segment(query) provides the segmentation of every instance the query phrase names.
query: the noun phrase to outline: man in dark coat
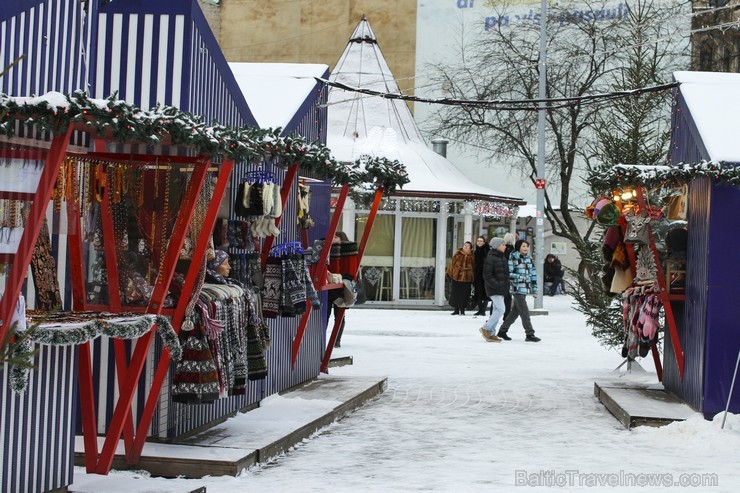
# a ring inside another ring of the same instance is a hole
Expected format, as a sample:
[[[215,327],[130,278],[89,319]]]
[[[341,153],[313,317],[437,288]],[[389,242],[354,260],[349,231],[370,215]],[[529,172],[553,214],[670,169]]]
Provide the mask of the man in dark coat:
[[[553,254],[548,254],[545,259],[544,268],[544,281],[551,283],[550,290],[546,293],[550,296],[556,295],[563,278],[563,269],[560,260]]]
[[[485,340],[491,342],[501,342],[502,339],[496,335],[496,327],[501,319],[505,309],[504,304],[504,295],[509,292],[509,272],[507,260],[505,256],[505,252],[506,246],[503,239],[496,237],[490,241],[491,249],[486,258],[483,268],[483,277],[487,294],[490,298],[492,302],[492,312],[490,317],[480,329],[480,331]]]

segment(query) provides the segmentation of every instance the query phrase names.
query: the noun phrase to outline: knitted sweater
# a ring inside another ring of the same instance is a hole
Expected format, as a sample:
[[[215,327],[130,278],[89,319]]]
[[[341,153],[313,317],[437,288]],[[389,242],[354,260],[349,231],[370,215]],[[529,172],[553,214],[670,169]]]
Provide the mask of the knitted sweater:
[[[514,294],[537,294],[537,273],[531,257],[527,255],[522,256],[518,251],[513,251],[509,257],[509,275],[511,282],[511,292]]]

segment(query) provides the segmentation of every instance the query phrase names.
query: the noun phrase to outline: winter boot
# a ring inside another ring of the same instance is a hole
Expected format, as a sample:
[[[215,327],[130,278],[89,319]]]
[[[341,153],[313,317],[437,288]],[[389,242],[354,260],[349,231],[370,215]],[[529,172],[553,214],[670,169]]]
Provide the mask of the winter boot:
[[[503,340],[509,341],[512,340],[507,334],[507,333],[508,332],[499,330],[497,334],[497,336]]]
[[[484,339],[488,342],[501,342],[501,339],[495,335],[494,335],[490,333],[483,327],[479,329]]]
[[[533,335],[527,335],[525,339],[525,342],[539,342],[542,340],[536,336],[532,334]]]

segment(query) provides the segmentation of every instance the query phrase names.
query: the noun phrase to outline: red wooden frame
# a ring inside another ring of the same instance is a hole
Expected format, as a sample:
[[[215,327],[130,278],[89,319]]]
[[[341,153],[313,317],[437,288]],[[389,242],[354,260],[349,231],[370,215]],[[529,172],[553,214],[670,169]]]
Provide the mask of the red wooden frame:
[[[357,268],[353,275],[356,280],[369,236],[371,231],[378,211],[384,190],[382,186],[376,190],[375,195],[367,220],[363,235],[358,248],[358,259]],[[320,371],[324,373],[328,373],[328,367],[341,324],[344,318],[345,308],[340,307],[332,331],[331,335],[328,341],[323,360],[320,367]]]
[[[334,213],[324,240],[324,246],[321,251],[318,261],[315,265],[312,272],[312,280],[317,291],[325,289],[327,270],[327,262],[330,252],[331,240],[334,236],[337,230],[339,219],[347,197],[349,189],[349,185],[343,185],[340,190]],[[293,341],[291,363],[293,369],[296,363],[301,344],[304,336],[308,321],[312,311],[312,307],[309,302],[306,309],[301,318]]]
[[[138,460],[145,438],[140,435],[145,434],[151,422],[152,413],[148,413],[148,421],[142,417],[135,436],[133,430],[133,417],[131,411],[131,406],[138,382],[142,372],[155,328],[153,327],[148,333],[136,340],[130,360],[126,354],[122,341],[113,341],[116,346],[116,364],[119,381],[119,396],[106,435],[102,450],[98,453],[96,436],[92,434],[95,421],[94,397],[86,382],[92,382],[91,368],[87,362],[89,355],[89,347],[80,347],[82,353],[84,348],[87,354],[81,356],[80,376],[86,383],[80,388],[82,405],[83,429],[87,471],[105,475],[110,471],[118,442],[123,433],[127,462],[134,463]],[[195,207],[211,162],[201,159],[196,162],[166,250],[164,260],[161,265],[155,282],[153,295],[145,312],[152,314],[161,314],[163,304],[171,283],[179,257]],[[205,244],[210,231],[204,224],[197,242],[200,247],[205,236]],[[215,193],[209,208],[209,213],[213,208],[213,202],[218,199],[218,205],[223,195],[223,179],[220,173],[219,180],[222,189],[221,196],[217,198]],[[150,391],[149,399],[154,393],[158,396],[159,388],[155,389],[153,381]],[[188,304],[186,297],[182,297],[178,302],[178,307]],[[103,214],[103,223],[112,222],[111,216]],[[164,358],[168,360],[169,354],[166,348],[162,351]],[[199,267],[193,263],[188,274]],[[104,226],[104,234],[112,225]],[[229,172],[232,164],[225,164]],[[117,272],[117,267],[113,264],[112,269]],[[203,247],[201,257],[206,252]],[[179,330],[178,323],[174,329]],[[110,289],[115,290],[116,284]]]
[[[64,131],[59,133],[54,136],[47,154],[46,160],[24,229],[17,252],[13,255],[10,270],[0,305],[0,341],[4,339],[10,327],[10,321],[22,288],[23,283],[31,261],[34,246],[41,228],[57,177],[73,129],[69,127]]]
[[[670,295],[665,284],[665,279],[663,270],[661,265],[652,230],[649,229],[649,238],[650,240],[648,245],[655,260],[657,280],[660,289],[658,295],[663,305],[665,314],[666,322],[678,367],[680,379],[683,379],[684,369],[684,355],[677,329],[671,303],[671,299],[684,299],[683,296]],[[658,380],[662,382],[663,370],[657,346],[654,343],[651,347],[651,351],[657,374]],[[642,186],[635,187],[637,202],[641,210],[648,211]],[[632,244],[626,243],[627,251],[630,260],[633,277],[636,273],[636,258]]]
[[[658,296],[663,304],[666,320],[679,372],[680,379],[683,379],[684,371],[684,355],[677,329],[670,298],[665,282],[665,278],[662,266],[660,262],[659,254],[656,247],[652,229],[649,229],[649,246],[654,258],[656,267],[657,279],[660,289]],[[648,211],[644,195],[643,187],[636,187],[638,204],[641,210]],[[657,350],[653,344],[653,356],[658,361]]]

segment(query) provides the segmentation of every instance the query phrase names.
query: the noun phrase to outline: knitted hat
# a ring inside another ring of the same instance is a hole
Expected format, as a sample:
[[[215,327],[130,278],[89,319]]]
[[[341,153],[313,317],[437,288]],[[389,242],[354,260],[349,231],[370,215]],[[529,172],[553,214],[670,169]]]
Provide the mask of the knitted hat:
[[[214,250],[215,257],[208,262],[207,266],[209,270],[216,271],[229,257],[228,253],[222,250]]]
[[[490,240],[489,244],[491,248],[495,250],[505,242],[502,238],[495,237]]]

